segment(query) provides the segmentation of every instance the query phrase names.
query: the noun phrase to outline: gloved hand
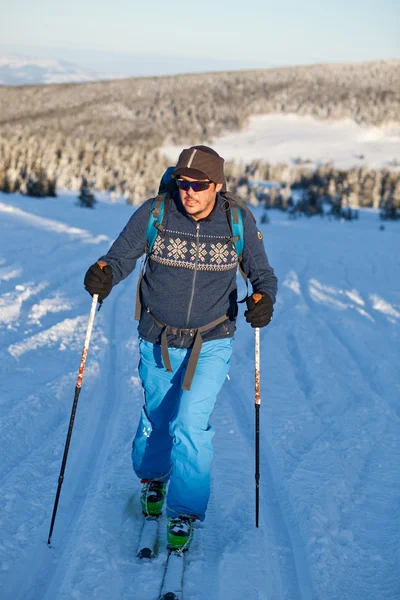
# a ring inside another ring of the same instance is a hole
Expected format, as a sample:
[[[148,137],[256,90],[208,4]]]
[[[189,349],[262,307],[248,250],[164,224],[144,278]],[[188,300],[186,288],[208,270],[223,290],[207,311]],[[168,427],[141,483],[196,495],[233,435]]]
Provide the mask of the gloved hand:
[[[272,300],[268,294],[263,292],[256,293],[246,299],[248,310],[244,314],[248,323],[250,323],[253,328],[259,327],[263,327],[269,324],[272,318],[273,310],[273,304]],[[257,303],[253,297],[257,294],[261,295],[261,298]]]
[[[106,263],[100,262],[92,265],[88,270],[85,276],[84,283],[84,287],[91,295],[98,294],[99,298],[99,302],[101,302],[110,294],[112,287],[112,269],[110,265],[106,265]]]

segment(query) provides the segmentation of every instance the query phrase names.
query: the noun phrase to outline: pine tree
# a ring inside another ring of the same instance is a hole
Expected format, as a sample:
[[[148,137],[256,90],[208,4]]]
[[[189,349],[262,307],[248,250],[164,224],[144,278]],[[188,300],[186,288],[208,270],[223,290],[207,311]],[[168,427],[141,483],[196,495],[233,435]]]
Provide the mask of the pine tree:
[[[79,204],[81,207],[94,208],[96,201],[94,194],[90,190],[87,180],[83,175],[82,178],[82,182],[80,190],[80,194],[78,197]]]

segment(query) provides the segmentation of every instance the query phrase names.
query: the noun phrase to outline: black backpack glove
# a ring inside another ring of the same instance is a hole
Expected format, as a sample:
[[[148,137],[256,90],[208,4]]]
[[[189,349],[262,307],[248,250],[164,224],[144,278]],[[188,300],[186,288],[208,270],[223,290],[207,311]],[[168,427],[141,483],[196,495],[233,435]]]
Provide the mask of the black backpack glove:
[[[273,304],[272,300],[268,294],[264,292],[260,292],[261,299],[259,299],[257,303],[254,298],[254,294],[246,299],[248,310],[244,314],[248,323],[250,323],[253,328],[259,327],[263,327],[269,324],[272,318],[273,310]]]
[[[99,298],[99,302],[101,302],[110,294],[112,287],[112,269],[110,265],[105,265],[102,269],[98,263],[96,263],[90,267],[87,272],[84,279],[84,287],[91,295],[98,294]]]

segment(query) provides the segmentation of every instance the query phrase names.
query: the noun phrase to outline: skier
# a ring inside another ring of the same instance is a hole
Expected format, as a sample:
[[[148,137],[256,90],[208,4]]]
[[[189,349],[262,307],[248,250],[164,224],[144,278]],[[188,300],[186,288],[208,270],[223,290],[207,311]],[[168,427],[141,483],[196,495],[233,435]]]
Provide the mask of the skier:
[[[209,147],[200,145],[183,150],[172,173],[173,183],[176,188],[168,203],[162,203],[164,213],[162,223],[153,216],[155,199],[148,200],[137,209],[108,252],[88,269],[84,282],[85,288],[91,295],[99,294],[99,301],[104,300],[115,286],[132,272],[138,258],[147,252],[147,265],[139,284],[139,374],[144,392],[144,404],[132,448],[133,469],[142,482],[141,503],[144,515],[160,515],[165,499],[168,519],[167,539],[169,550],[188,550],[193,534],[193,524],[196,519],[204,520],[209,496],[213,430],[209,422],[218,394],[228,374],[237,312],[236,276],[238,257],[235,242],[228,216],[229,206],[225,196],[224,159]],[[262,295],[257,304],[251,295],[247,299],[246,321],[253,327],[264,327],[271,322],[278,282],[267,259],[262,238],[250,211],[240,208],[244,247],[240,257],[241,268],[250,280],[254,292]],[[154,244],[148,243],[153,224],[159,229]]]

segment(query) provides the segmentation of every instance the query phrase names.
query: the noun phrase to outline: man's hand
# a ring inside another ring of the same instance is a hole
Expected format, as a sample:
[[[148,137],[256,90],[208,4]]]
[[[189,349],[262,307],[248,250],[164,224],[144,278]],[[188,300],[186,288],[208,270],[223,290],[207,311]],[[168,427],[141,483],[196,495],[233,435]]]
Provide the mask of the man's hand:
[[[110,294],[112,287],[112,267],[103,262],[98,262],[91,266],[86,273],[84,281],[84,286],[91,296],[98,294],[99,298],[99,302],[101,302]]]
[[[272,318],[273,310],[273,304],[272,300],[268,294],[264,292],[260,292],[248,297],[246,301],[248,310],[244,314],[248,323],[250,323],[253,328],[263,327],[269,324]],[[261,295],[260,299],[256,298]]]

